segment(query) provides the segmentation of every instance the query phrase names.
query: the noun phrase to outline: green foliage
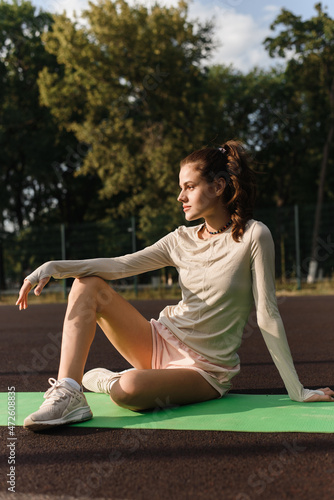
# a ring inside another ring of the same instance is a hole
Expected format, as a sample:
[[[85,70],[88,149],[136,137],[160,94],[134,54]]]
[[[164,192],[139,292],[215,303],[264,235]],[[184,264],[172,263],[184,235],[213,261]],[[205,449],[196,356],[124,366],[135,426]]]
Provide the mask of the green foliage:
[[[129,6],[125,0],[103,0],[90,4],[82,19],[71,20],[65,14],[54,16],[36,9],[27,1],[0,2],[0,89],[2,104],[0,111],[0,143],[2,150],[0,197],[1,224],[8,219],[17,227],[48,224],[117,219],[137,215],[139,222],[138,235],[149,244],[184,221],[177,199],[179,162],[190,151],[208,145],[218,145],[227,139],[240,138],[253,150],[259,185],[258,206],[287,205],[295,203],[315,202],[319,168],[323,154],[322,150],[332,118],[333,46],[333,22],[317,3],[317,16],[305,21],[284,8],[273,24],[272,28],[283,27],[276,37],[267,39],[264,44],[272,56],[289,57],[286,66],[268,71],[254,70],[246,74],[224,65],[208,66],[207,58],[214,47],[213,25],[188,21],[187,2],[179,2],[178,7],[168,8],[155,5],[149,8],[143,5]],[[331,168],[328,173],[325,194],[327,201],[334,198],[334,174]]]
[[[284,9],[271,26],[273,30],[278,26],[282,25],[287,28],[282,30],[276,38],[267,38],[264,43],[271,56],[290,57],[287,66],[287,72],[295,85],[307,93],[308,98],[315,109],[317,103],[320,108],[326,99],[331,111],[329,118],[333,120],[334,106],[333,95],[334,63],[334,22],[322,8],[321,3],[315,5],[317,16],[303,22],[299,17]]]
[[[59,221],[66,222],[81,220],[85,205],[89,202],[89,194],[83,200],[81,195],[98,184],[92,176],[73,180],[73,173],[77,170],[78,158],[78,142],[73,134],[59,129],[58,124],[48,109],[40,104],[40,95],[37,81],[39,73],[46,67],[57,73],[60,69],[55,57],[46,51],[41,37],[51,29],[53,22],[51,14],[39,11],[28,1],[16,1],[9,3],[0,0],[0,90],[1,94],[0,129],[1,164],[0,169],[0,227],[6,219],[19,229],[31,224],[40,224]]]
[[[1,179],[0,211],[2,218],[5,216],[22,227],[25,220],[31,220],[32,203],[35,211],[47,206],[51,201],[52,195],[47,187],[50,180],[50,172],[41,172],[39,168],[41,163],[48,157],[52,141],[51,137],[52,131],[49,121],[50,115],[48,111],[40,109],[38,102],[38,91],[36,80],[38,73],[49,61],[51,56],[44,51],[41,40],[41,33],[49,28],[52,22],[49,14],[41,13],[35,16],[35,10],[29,2],[16,2],[10,4],[0,1],[0,85],[2,105],[0,109],[0,144],[2,155],[0,175]],[[36,178],[40,181],[37,187]]]
[[[143,234],[163,208],[169,215],[169,229],[179,218],[176,206],[178,166],[181,158],[195,147],[201,147],[205,141],[205,124],[209,120],[205,114],[205,102],[210,96],[205,92],[206,70],[200,64],[212,48],[211,25],[195,25],[187,21],[187,6],[182,1],[177,9],[153,6],[151,10],[143,6],[131,7],[123,0],[112,2],[107,0],[91,6],[84,14],[85,24],[74,23],[64,16],[56,16],[52,30],[44,36],[46,49],[56,57],[62,71],[42,70],[39,81],[42,102],[50,108],[53,115],[63,127],[75,133],[77,139],[91,146],[80,170],[83,174],[97,173],[103,184],[99,195],[112,201],[111,214],[117,217],[130,215],[138,211]]]
[[[295,95],[301,105],[299,119],[305,146],[307,150],[306,168],[319,170],[325,153],[323,149],[327,141],[332,149],[331,129],[334,125],[334,22],[322,8],[321,2],[315,5],[317,15],[306,21],[284,9],[271,26],[273,30],[279,27],[284,27],[275,38],[268,37],[264,43],[271,56],[289,57],[286,70],[286,78],[294,90]],[[333,199],[333,182],[325,185],[325,193],[329,199]],[[332,154],[328,158],[329,165],[333,166]],[[333,175],[329,178],[333,181]]]
[[[272,56],[276,54],[284,58],[292,50],[293,57],[288,60],[286,75],[299,91],[304,105],[307,110],[305,124],[309,131],[309,164],[311,168],[318,164],[319,177],[318,181],[317,204],[314,222],[311,253],[312,261],[317,261],[317,243],[320,231],[322,206],[325,196],[333,196],[333,188],[325,182],[328,166],[334,167],[332,159],[334,132],[334,22],[322,8],[321,2],[315,6],[318,15],[306,21],[284,9],[272,25],[272,29],[281,24],[285,27],[276,38],[268,38],[265,42],[267,48]],[[311,265],[308,279],[312,282],[316,278],[314,269]]]

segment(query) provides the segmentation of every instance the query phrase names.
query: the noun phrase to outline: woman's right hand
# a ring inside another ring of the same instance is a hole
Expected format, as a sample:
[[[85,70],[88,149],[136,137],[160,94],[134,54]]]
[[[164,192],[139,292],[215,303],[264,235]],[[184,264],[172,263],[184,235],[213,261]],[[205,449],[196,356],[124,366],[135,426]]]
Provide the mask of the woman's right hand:
[[[19,310],[26,309],[28,306],[28,294],[30,291],[32,287],[31,283],[27,280],[24,280],[23,284],[20,290],[18,299],[16,303],[19,307]],[[41,279],[34,291],[35,295],[39,296],[43,289],[50,279],[50,277],[46,277],[46,278]]]

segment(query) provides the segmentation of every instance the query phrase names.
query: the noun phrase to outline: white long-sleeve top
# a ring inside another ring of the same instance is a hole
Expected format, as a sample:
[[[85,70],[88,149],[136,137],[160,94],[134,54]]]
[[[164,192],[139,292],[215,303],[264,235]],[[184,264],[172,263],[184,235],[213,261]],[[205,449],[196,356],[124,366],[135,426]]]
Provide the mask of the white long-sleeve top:
[[[198,232],[201,226],[187,227],[181,226],[144,250],[114,258],[103,258],[80,260],[51,261],[42,265],[26,278],[35,286],[42,278],[53,276],[56,280],[71,277],[98,276],[108,281],[127,277],[173,265],[179,273],[179,282],[182,293],[182,299],[177,305],[164,307],[158,319],[181,341],[213,363],[232,368],[240,362],[237,352],[241,343],[243,330],[255,301],[258,324],[273,360],[283,380],[291,400],[302,401],[315,393],[303,388],[296,373],[276,300],[274,268],[274,245],[270,231],[263,223],[250,219],[240,243],[232,239],[231,228],[215,237],[207,240],[200,239]]]

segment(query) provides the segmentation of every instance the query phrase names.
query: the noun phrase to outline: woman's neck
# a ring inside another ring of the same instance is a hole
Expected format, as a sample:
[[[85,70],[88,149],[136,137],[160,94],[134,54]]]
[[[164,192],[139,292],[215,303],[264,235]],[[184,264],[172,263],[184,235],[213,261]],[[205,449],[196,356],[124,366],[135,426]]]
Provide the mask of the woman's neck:
[[[229,212],[225,209],[222,210],[218,212],[216,210],[215,213],[206,217],[205,218],[205,222],[207,230],[211,232],[215,232],[220,230],[231,220],[231,216]]]
[[[228,212],[224,212],[221,216],[205,217],[205,222],[200,231],[199,230],[199,235],[201,239],[208,239],[216,236],[227,230],[230,225],[231,217]]]

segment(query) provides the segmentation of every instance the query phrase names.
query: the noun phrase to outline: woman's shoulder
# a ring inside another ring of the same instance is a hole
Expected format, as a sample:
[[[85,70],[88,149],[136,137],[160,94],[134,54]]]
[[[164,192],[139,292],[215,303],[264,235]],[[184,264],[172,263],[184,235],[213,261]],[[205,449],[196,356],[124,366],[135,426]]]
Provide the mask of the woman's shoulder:
[[[254,219],[250,219],[246,224],[246,228],[251,228],[253,231],[256,227],[259,230],[265,230],[270,231],[267,225],[265,225],[262,221]]]
[[[247,236],[252,240],[265,240],[269,238],[270,240],[272,237],[271,232],[267,225],[266,225],[261,221],[253,219],[250,219],[247,223],[246,225],[245,236]]]
[[[182,238],[180,239],[187,238],[192,238],[196,235],[202,224],[198,224],[200,225],[193,226],[189,226],[181,225],[169,233],[168,234],[170,237],[175,238]]]
[[[192,236],[196,235],[199,230],[202,226],[204,224],[201,224],[193,226],[188,226],[182,225],[180,226],[175,230],[179,236]]]
[[[188,241],[196,239],[196,235],[201,225],[192,226],[188,226],[182,225],[180,226],[179,226],[175,229],[167,234],[162,240],[171,242],[178,243],[182,240],[188,240]]]

